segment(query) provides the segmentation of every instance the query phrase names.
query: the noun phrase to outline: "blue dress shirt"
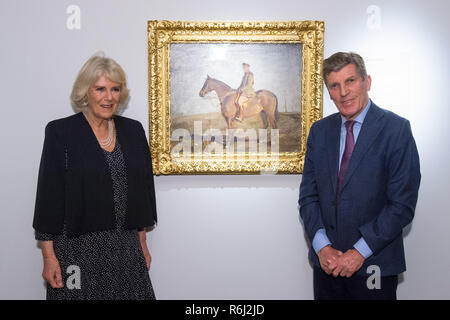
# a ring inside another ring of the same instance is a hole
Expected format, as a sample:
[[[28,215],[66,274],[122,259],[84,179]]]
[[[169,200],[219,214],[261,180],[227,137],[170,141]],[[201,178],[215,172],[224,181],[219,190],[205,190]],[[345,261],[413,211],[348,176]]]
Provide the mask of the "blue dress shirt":
[[[312,241],[312,245],[316,253],[317,253],[324,247],[331,244],[327,236],[324,228],[320,228],[316,233]],[[371,100],[369,99],[368,103],[362,112],[354,119],[355,123],[353,127],[354,142],[356,143],[363,123],[371,104]],[[362,236],[353,246],[364,258],[370,257],[373,253]],[[345,149],[346,137],[346,129],[345,124],[346,120],[345,117],[341,116],[342,124],[341,123],[340,142],[340,146],[339,167],[340,169],[341,160]]]

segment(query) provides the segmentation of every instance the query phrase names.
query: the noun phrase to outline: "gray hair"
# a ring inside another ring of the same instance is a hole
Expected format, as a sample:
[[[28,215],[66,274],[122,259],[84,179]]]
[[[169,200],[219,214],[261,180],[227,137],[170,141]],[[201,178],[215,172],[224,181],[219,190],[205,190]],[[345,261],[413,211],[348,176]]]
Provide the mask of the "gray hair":
[[[121,86],[119,105],[123,105],[129,97],[129,90],[127,87],[126,75],[123,69],[117,62],[110,58],[105,57],[103,54],[96,54],[88,59],[79,72],[74,83],[70,97],[70,99],[75,110],[82,111],[87,107],[87,95],[88,91],[100,77],[104,76],[108,78],[110,81],[119,83]]]
[[[359,54],[352,52],[337,52],[328,58],[324,60],[323,67],[323,78],[326,85],[328,76],[332,72],[336,72],[340,70],[346,66],[350,64],[354,64],[359,75],[365,80],[367,76],[367,72],[363,58]]]

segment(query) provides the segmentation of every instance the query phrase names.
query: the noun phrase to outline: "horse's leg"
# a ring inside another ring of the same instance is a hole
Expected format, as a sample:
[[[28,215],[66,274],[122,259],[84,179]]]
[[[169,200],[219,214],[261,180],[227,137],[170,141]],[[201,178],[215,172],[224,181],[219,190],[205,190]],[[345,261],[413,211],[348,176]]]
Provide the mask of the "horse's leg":
[[[277,129],[277,125],[275,115],[275,113],[272,113],[269,118],[271,127],[273,129]]]
[[[263,110],[261,110],[259,114],[260,114],[261,119],[263,123],[264,128],[267,129],[269,125],[268,118],[266,112]]]
[[[228,129],[232,129],[232,117],[230,116],[226,118],[227,122]]]
[[[269,125],[269,123],[272,129],[277,129],[276,118],[276,114],[277,104],[276,100],[270,98],[265,96],[262,96],[260,100],[263,108],[264,109],[260,112],[262,113],[264,112],[267,119],[264,123],[264,124],[267,129]]]
[[[273,129],[277,129],[277,111],[278,113],[277,106],[278,108],[277,104],[278,104],[276,96],[269,100],[271,100],[271,126]]]
[[[222,101],[221,104],[221,109],[222,115],[226,121],[228,129],[231,129],[231,124],[232,126],[231,119],[232,121],[232,116],[230,116],[228,109],[227,101]]]

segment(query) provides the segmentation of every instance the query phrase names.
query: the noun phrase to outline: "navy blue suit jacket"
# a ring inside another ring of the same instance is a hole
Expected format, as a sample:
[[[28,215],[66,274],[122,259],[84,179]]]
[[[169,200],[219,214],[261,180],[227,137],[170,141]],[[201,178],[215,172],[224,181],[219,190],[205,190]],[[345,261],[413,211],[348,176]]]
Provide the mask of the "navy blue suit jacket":
[[[410,127],[409,121],[379,107],[372,103],[361,128],[344,180],[341,194],[337,197],[336,190],[338,172],[341,116],[337,113],[320,120],[313,124],[309,134],[300,191],[299,201],[300,213],[307,236],[312,241],[318,229],[324,228],[333,247],[344,252],[351,248],[362,236],[374,254],[366,259],[358,274],[365,274],[368,265],[378,265],[382,276],[395,275],[406,270],[402,231],[413,219],[421,176],[417,148]],[[309,256],[314,266],[320,266],[317,254],[311,246]]]

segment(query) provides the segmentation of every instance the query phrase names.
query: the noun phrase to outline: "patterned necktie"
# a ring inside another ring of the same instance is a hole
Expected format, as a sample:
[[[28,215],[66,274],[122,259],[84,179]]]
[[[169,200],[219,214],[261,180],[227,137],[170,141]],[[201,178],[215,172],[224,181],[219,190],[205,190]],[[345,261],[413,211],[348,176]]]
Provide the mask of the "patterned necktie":
[[[337,194],[339,195],[341,191],[343,181],[348,168],[348,167],[354,147],[354,141],[353,128],[355,121],[351,120],[345,122],[346,130],[346,139],[345,148],[341,161],[340,169],[338,177],[337,186]]]

